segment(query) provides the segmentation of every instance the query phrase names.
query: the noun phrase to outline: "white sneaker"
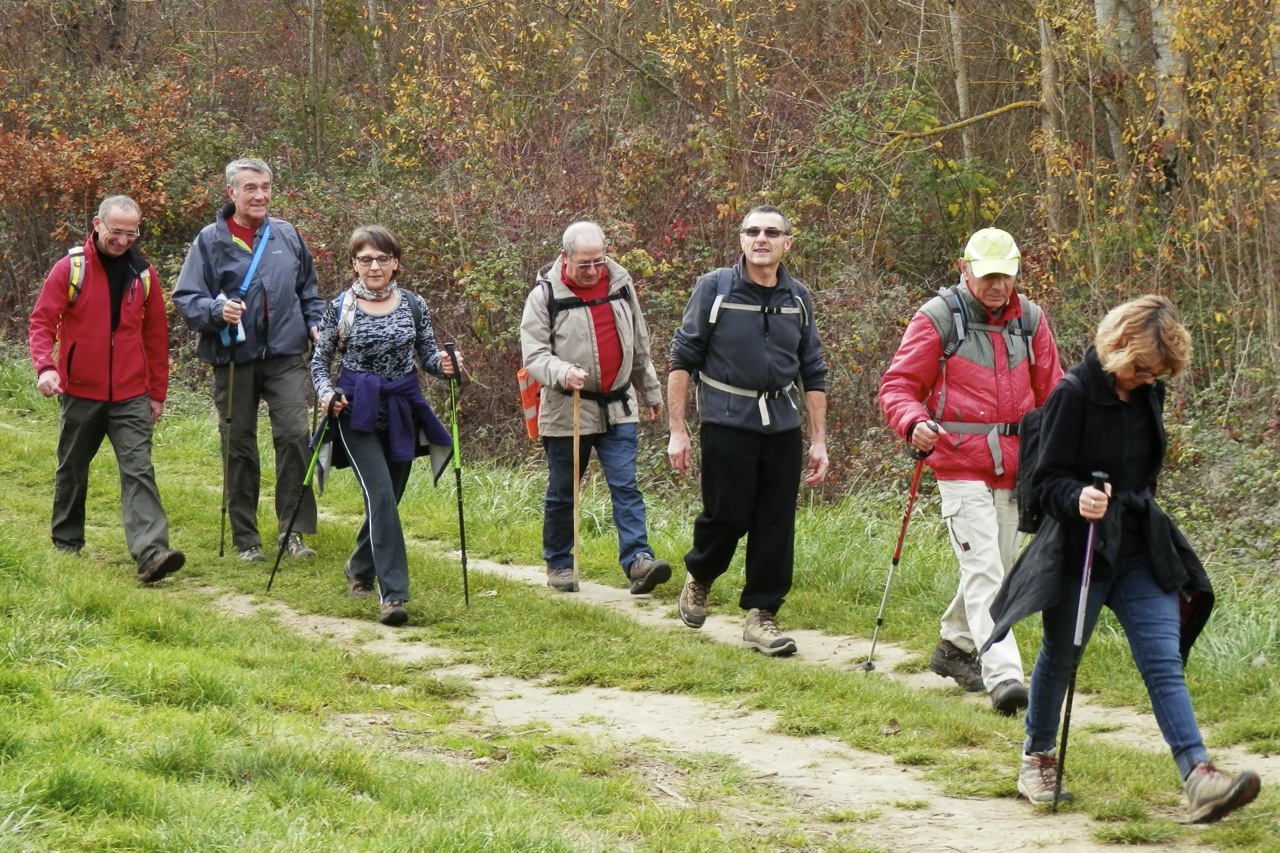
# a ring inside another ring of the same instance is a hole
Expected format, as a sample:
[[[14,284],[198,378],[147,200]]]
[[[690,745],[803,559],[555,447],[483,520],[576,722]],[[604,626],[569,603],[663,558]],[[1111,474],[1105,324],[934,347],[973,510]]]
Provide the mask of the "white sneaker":
[[[1260,790],[1260,777],[1252,771],[1244,771],[1235,776],[1218,770],[1209,762],[1200,762],[1184,782],[1188,800],[1189,820],[1194,823],[1207,823],[1216,822],[1231,812],[1251,803],[1257,796]]]
[[[1053,804],[1057,777],[1058,763],[1055,749],[1029,754],[1022,753],[1021,766],[1017,786],[1018,792],[1033,803],[1040,804]],[[1075,797],[1063,787],[1058,797],[1058,802],[1071,802]]]

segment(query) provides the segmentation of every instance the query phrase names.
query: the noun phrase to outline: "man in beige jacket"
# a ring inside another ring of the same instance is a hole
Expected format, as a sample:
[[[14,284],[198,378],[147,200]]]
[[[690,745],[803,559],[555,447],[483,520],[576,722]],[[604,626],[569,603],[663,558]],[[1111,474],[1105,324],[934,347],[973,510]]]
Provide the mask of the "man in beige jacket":
[[[645,507],[636,476],[639,410],[643,404],[652,420],[660,419],[663,411],[661,389],[651,358],[649,335],[629,272],[605,256],[605,236],[598,224],[583,221],[572,224],[565,230],[561,255],[540,272],[524,306],[520,332],[524,367],[543,386],[538,425],[547,456],[549,479],[544,508],[543,549],[549,587],[566,592],[576,591],[572,566],[573,534],[573,393],[580,393],[579,471],[585,468],[593,447],[610,489],[614,522],[619,538],[619,561],[629,581],[631,594],[646,594],[671,577],[670,564],[655,557],[648,543]]]

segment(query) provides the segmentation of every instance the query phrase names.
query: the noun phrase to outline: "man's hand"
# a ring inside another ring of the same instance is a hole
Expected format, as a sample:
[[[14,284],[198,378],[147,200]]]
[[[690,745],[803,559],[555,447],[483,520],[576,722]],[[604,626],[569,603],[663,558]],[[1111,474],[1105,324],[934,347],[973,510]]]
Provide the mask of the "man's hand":
[[[814,486],[822,482],[828,469],[829,461],[825,442],[811,442],[808,455],[809,463],[809,472],[804,481],[805,485]]]
[[[925,454],[932,452],[940,436],[947,434],[946,430],[936,423],[930,420],[916,423],[909,438],[911,445]]]
[[[566,388],[570,390],[583,390],[589,374],[584,368],[575,365],[569,368],[566,374],[565,381]]]
[[[687,473],[690,465],[691,447],[691,440],[687,431],[679,432],[673,431],[670,436],[668,448],[668,458],[673,469],[682,474]]]
[[[229,325],[238,324],[240,321],[245,309],[245,305],[240,299],[229,299],[223,303],[221,315],[222,319]]]
[[[154,425],[160,419],[163,414],[164,408],[164,402],[152,398],[150,401],[150,411],[151,423]]]
[[[42,396],[49,397],[61,394],[63,390],[61,384],[59,376],[56,370],[47,370],[38,376],[37,389]]]
[[[662,403],[657,403],[659,404],[647,407],[648,418],[652,421],[659,421],[662,417],[663,411],[663,407]]]
[[[320,333],[319,327],[313,326],[309,329],[310,339],[313,345],[318,344]]]

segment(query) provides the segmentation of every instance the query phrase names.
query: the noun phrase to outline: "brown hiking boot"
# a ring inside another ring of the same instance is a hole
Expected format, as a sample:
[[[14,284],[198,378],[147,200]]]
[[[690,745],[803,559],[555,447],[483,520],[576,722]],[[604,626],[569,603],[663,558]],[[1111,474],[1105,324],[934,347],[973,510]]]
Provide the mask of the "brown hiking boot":
[[[551,588],[563,592],[575,592],[579,591],[579,586],[574,580],[574,573],[572,568],[547,568],[547,585]]]
[[[180,550],[161,549],[139,567],[137,577],[139,582],[150,585],[179,570],[185,563],[185,556]]]
[[[686,581],[678,601],[678,608],[682,620],[688,627],[697,629],[702,627],[705,622],[707,611],[707,603],[710,587],[696,580],[691,574],[687,574]]]
[[[981,666],[974,652],[965,652],[946,639],[940,639],[929,661],[929,669],[939,676],[953,678],[961,688],[968,692],[982,692],[985,688],[982,677]]]
[[[1188,820],[1193,823],[1210,823],[1218,821],[1230,813],[1251,803],[1258,795],[1261,783],[1258,775],[1251,771],[1244,771],[1235,776],[1218,770],[1210,762],[1200,762],[1184,782],[1188,803]]]
[[[352,571],[350,560],[344,566],[343,572],[348,584],[349,590],[349,596],[357,598],[365,598],[371,595],[374,590],[372,584],[355,576]]]
[[[635,558],[630,567],[628,574],[630,581],[630,594],[635,595],[651,593],[654,588],[670,579],[671,575],[671,568],[668,562],[658,559],[647,553],[641,553]]]
[[[753,608],[747,613],[743,636],[743,641],[747,646],[768,656],[788,656],[796,653],[797,647],[793,639],[782,634],[776,622],[774,614],[766,610]]]
[[[389,626],[400,626],[406,623],[408,619],[407,611],[404,602],[399,600],[389,600],[381,603],[380,608],[380,616],[379,620],[381,624]]]

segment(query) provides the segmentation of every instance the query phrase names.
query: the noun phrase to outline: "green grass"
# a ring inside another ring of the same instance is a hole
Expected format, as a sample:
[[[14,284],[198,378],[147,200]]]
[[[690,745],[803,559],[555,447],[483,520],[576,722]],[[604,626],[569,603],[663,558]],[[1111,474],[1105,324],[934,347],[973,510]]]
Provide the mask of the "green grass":
[[[97,850],[867,850],[855,830],[880,810],[828,814],[826,831],[794,823],[774,794],[734,760],[716,756],[676,756],[645,746],[623,746],[531,728],[507,732],[470,716],[467,681],[437,671],[430,660],[408,665],[291,635],[267,613],[233,618],[215,603],[227,591],[314,614],[373,620],[373,604],[347,598],[338,568],[361,519],[361,497],[350,475],[340,471],[321,500],[320,560],[284,563],[269,596],[264,591],[267,568],[217,556],[220,483],[215,423],[205,394],[177,389],[156,436],[155,459],[174,544],[188,553],[188,567],[158,589],[137,588],[119,525],[114,459],[105,447],[93,465],[87,547],[79,559],[53,552],[47,537],[57,406],[36,396],[25,364],[0,362],[0,445],[9,487],[0,509],[0,817],[0,849]],[[681,694],[774,712],[787,735],[827,737],[886,755],[960,796],[1012,797],[1021,724],[944,693],[918,691],[858,672],[765,659],[682,629],[662,630],[517,582],[473,572],[470,608],[464,608],[456,550],[457,506],[451,473],[435,489],[420,471],[401,504],[412,549],[412,623],[402,634],[448,650],[452,661],[569,690],[588,685]],[[801,509],[796,587],[782,616],[786,625],[869,637],[897,536],[908,471],[905,466],[876,493]],[[1271,750],[1279,740],[1277,611],[1266,587],[1235,579],[1230,566],[1213,565],[1220,606],[1188,669],[1194,700],[1216,743]],[[1071,780],[1079,809],[1104,822],[1096,837],[1116,844],[1205,842],[1236,851],[1280,849],[1277,800],[1268,786],[1256,806],[1220,826],[1195,834],[1165,819],[1179,808],[1176,774],[1166,752],[1114,746],[1083,731],[1073,745]],[[521,470],[488,469],[463,439],[468,554],[538,566],[544,468],[535,449]],[[902,666],[918,672],[937,637],[937,618],[955,590],[953,572],[930,486],[923,486],[879,637],[920,653]],[[1119,632],[1102,623],[1078,685],[1102,702],[1144,706],[1145,694]],[[597,477],[584,489],[584,578],[623,588],[605,487]],[[656,483],[649,503],[652,544],[678,566],[697,504],[691,480],[683,490]],[[651,766],[679,776],[688,807],[671,806],[648,782]],[[713,589],[711,605],[722,612],[735,610],[741,571],[732,571]],[[1017,629],[1028,668],[1036,648],[1033,624]],[[679,577],[655,593],[655,607],[673,609]],[[921,810],[928,803],[906,792],[886,808]],[[274,533],[269,487],[263,495],[263,535]],[[762,808],[773,817],[762,827],[735,818]],[[377,717],[354,736],[344,719]]]

